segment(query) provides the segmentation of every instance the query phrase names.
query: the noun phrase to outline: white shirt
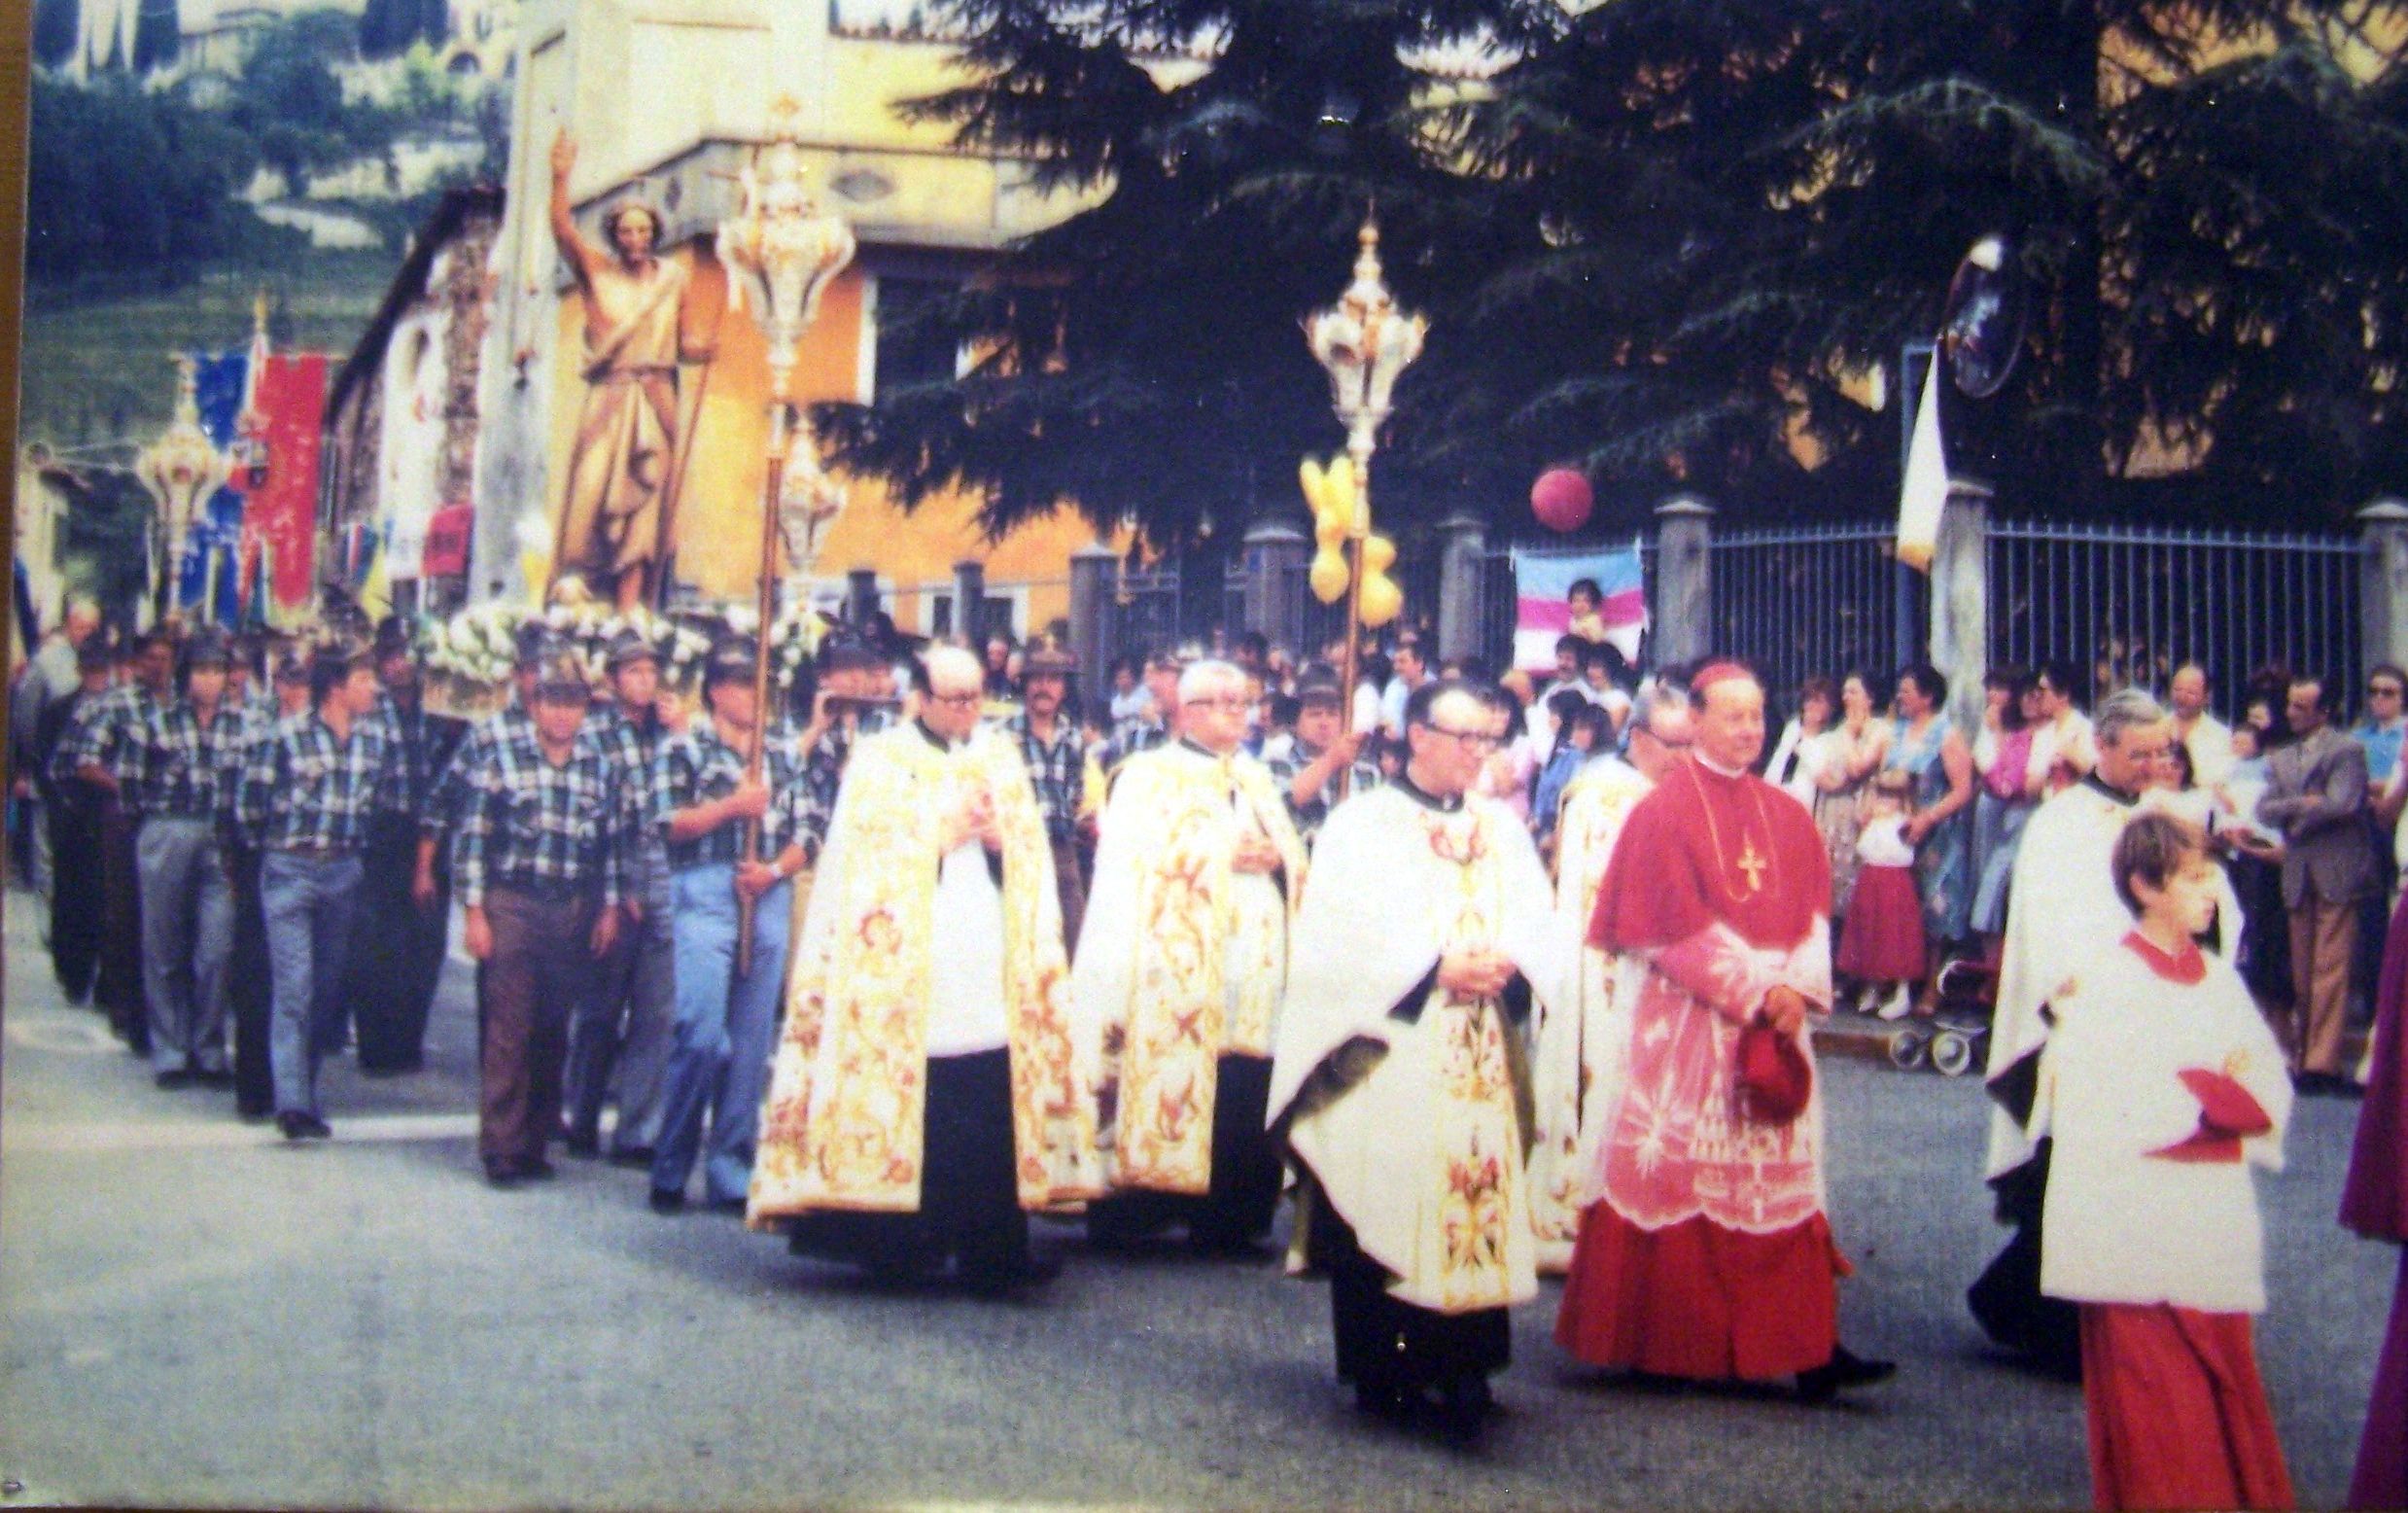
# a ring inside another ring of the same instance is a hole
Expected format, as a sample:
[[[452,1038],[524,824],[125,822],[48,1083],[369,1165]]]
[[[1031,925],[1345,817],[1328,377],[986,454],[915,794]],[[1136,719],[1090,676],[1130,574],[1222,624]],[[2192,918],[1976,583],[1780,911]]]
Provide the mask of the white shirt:
[[[1007,1021],[1004,989],[1004,926],[1001,897],[988,865],[984,845],[973,836],[943,859],[932,912],[934,939],[930,957],[930,997],[926,1050],[929,1056],[960,1055],[1001,1048],[1006,1042]]]
[[[2234,760],[2231,728],[2204,711],[2187,735],[2181,738],[2189,756],[2196,786],[2210,790],[2224,778]]]
[[[1904,840],[1905,816],[1891,815],[1868,823],[1861,832],[1857,846],[1858,856],[1867,865],[1909,868],[1915,861],[1914,848]]]

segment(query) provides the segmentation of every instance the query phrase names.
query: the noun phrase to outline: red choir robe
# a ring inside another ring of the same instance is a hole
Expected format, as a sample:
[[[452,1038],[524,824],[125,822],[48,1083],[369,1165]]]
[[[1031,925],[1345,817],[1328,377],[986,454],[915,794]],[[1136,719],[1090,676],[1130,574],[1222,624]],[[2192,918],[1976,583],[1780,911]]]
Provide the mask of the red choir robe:
[[[2403,900],[2390,927],[2376,996],[2376,1020],[2371,1070],[2357,1124],[2340,1213],[2342,1223],[2360,1236],[2402,1246],[2391,1308],[2347,1502],[2353,1509],[2408,1507],[2408,900]]]
[[[1783,1377],[1826,1364],[1836,1346],[1836,1277],[1845,1272],[1825,1215],[1819,1086],[1797,1118],[1781,1124],[1753,1118],[1740,1107],[1737,1071],[1739,1034],[1774,987],[1790,987],[1819,1010],[1830,1006],[1830,871],[1826,848],[1808,813],[1795,798],[1751,775],[1725,775],[1693,759],[1678,768],[1633,810],[1596,900],[1589,943],[1648,963],[1632,1012],[1623,1086],[1598,1152],[1597,1201],[1585,1210],[1556,1329],[1558,1342],[1588,1363],[1704,1380]]]

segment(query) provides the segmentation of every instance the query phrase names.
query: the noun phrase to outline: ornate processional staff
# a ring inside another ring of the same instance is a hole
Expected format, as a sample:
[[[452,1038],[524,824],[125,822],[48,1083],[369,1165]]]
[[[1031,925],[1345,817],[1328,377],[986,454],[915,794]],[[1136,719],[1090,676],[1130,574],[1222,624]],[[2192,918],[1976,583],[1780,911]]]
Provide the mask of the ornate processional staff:
[[[748,756],[748,780],[762,781],[768,718],[770,639],[776,615],[776,565],[782,533],[796,571],[808,568],[820,530],[843,506],[842,490],[822,473],[808,420],[796,415],[788,390],[801,339],[828,284],[855,255],[855,237],[840,216],[822,209],[808,186],[809,168],[800,144],[799,104],[781,98],[771,109],[771,140],[739,176],[744,200],[739,215],[721,225],[715,241],[718,260],[738,274],[731,304],[751,314],[767,338],[769,428],[757,586],[754,727]],[[753,933],[753,902],[740,897],[738,971],[749,970]],[[746,824],[745,861],[760,860],[761,821]]]

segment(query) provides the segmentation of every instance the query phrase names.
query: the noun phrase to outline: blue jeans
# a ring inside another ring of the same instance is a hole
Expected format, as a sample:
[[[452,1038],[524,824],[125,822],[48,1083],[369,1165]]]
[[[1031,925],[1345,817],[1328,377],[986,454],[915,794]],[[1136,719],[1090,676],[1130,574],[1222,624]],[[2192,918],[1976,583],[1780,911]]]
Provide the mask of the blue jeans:
[[[764,1102],[785,969],[792,887],[784,882],[763,895],[754,906],[751,969],[740,978],[734,972],[738,915],[732,863],[688,867],[673,874],[676,1013],[674,1036],[662,1095],[660,1127],[650,1176],[654,1190],[683,1192],[699,1152],[703,1157],[706,1199],[714,1204],[743,1201],[748,1190],[760,1112]]]
[[[270,849],[262,856],[261,883],[271,975],[271,1059],[277,1111],[318,1113],[317,1073],[321,1055],[321,1027],[338,1023],[345,951],[364,870],[358,856],[316,857]]]

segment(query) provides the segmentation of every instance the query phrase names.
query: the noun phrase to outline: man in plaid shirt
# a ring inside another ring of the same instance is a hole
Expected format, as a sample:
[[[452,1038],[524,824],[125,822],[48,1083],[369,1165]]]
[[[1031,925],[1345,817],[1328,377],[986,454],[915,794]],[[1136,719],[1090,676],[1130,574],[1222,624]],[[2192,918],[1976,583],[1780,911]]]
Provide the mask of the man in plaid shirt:
[[[325,1028],[339,1025],[345,956],[363,875],[362,856],[372,812],[401,810],[407,803],[405,774],[382,725],[368,718],[378,695],[374,670],[366,651],[332,646],[320,650],[310,663],[311,714],[289,718],[253,748],[235,804],[238,821],[262,849],[261,881],[271,972],[271,1052],[278,1126],[289,1141],[332,1134],[319,1109],[317,1079]]]
[[[619,932],[630,823],[622,769],[602,732],[586,722],[590,694],[578,657],[564,651],[538,670],[530,717],[484,752],[463,777],[467,792],[453,847],[453,877],[465,911],[464,946],[486,969],[479,1145],[489,1181],[500,1188],[551,1175],[545,1145],[559,1125],[571,1009],[596,995],[595,963],[611,954]]]
[[[445,952],[449,902],[440,879],[430,902],[416,901],[414,863],[419,831],[464,726],[427,711],[408,623],[390,616],[377,628],[373,654],[382,693],[370,718],[381,724],[403,768],[407,802],[403,811],[374,815],[363,860],[365,875],[344,996],[357,1029],[360,1071],[366,1075],[390,1077],[421,1069],[426,1029]]]
[[[792,878],[805,864],[805,788],[795,741],[770,741],[761,783],[747,779],[747,755],[756,734],[755,660],[750,645],[728,642],[713,652],[704,681],[709,714],[661,748],[653,775],[653,822],[664,836],[671,874],[676,962],[676,1025],[651,1172],[650,1205],[660,1214],[679,1212],[697,1154],[703,1157],[706,1196],[713,1208],[741,1213],[747,1196],[785,964]],[[740,897],[752,903],[751,960],[738,971],[736,958]],[[744,831],[754,822],[762,827],[754,861],[745,862]]]
[[[1348,774],[1348,796],[1379,786],[1378,767],[1358,756],[1370,732],[1360,729],[1346,733],[1340,728],[1344,698],[1337,673],[1315,666],[1301,675],[1297,690],[1298,712],[1294,733],[1268,742],[1262,757],[1285,797],[1299,832],[1309,848],[1337,797],[1335,779],[1342,766]]]
[[[892,726],[898,715],[897,707],[882,698],[879,687],[885,680],[885,661],[868,643],[845,635],[831,639],[822,650],[822,675],[810,721],[801,732],[799,746],[804,753],[807,798],[804,845],[814,859],[822,845],[847,763],[858,741]]]
[[[1146,711],[1119,721],[1114,727],[1105,756],[1106,777],[1131,756],[1168,744],[1174,732],[1177,708],[1177,681],[1185,660],[1177,651],[1167,650],[1154,652],[1145,660],[1143,684],[1152,700]]]
[[[117,773],[127,765],[137,733],[171,694],[175,646],[165,631],[152,631],[134,641],[127,651],[121,682],[93,707],[78,727],[69,761],[78,776],[100,792],[101,801],[103,933],[95,999],[108,1009],[114,1031],[139,1054],[148,1054],[149,1021],[145,991],[134,815],[123,804]]]
[[[119,746],[117,773],[122,800],[138,825],[136,843],[152,1065],[158,1086],[178,1087],[197,1076],[216,1083],[227,1080],[226,1021],[228,966],[234,937],[234,904],[226,839],[250,736],[250,722],[225,699],[230,649],[223,633],[205,628],[182,650],[181,697],[153,707]]]
[[[1018,742],[1023,760],[1030,773],[1052,849],[1066,944],[1077,942],[1086,897],[1077,838],[1077,822],[1083,792],[1087,741],[1077,724],[1062,715],[1069,681],[1078,666],[1072,654],[1042,645],[1028,654],[1023,669],[1023,708],[1003,722],[1003,729]]]
[[[565,1085],[568,1152],[580,1157],[598,1154],[600,1108],[615,1083],[618,1114],[611,1154],[614,1164],[650,1166],[659,1121],[660,1099],[675,1023],[675,947],[670,879],[664,839],[651,821],[653,769],[660,749],[675,734],[663,720],[658,651],[641,632],[623,630],[609,653],[616,705],[595,711],[587,721],[618,763],[621,791],[631,831],[626,918],[614,948],[598,966],[596,990],[578,1003],[571,1028]]]

